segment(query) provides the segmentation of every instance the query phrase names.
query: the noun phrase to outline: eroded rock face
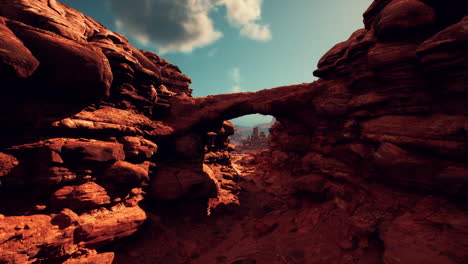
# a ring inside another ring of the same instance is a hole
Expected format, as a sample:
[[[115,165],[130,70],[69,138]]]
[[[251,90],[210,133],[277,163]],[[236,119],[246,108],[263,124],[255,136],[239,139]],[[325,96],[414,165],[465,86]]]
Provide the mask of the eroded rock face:
[[[467,209],[458,202],[465,199],[468,181],[466,168],[467,142],[466,128],[468,108],[459,101],[467,101],[466,81],[459,77],[466,74],[466,31],[460,30],[466,23],[466,3],[457,5],[464,10],[452,24],[441,15],[445,9],[431,1],[375,1],[365,16],[366,28],[356,32],[346,41],[332,48],[321,60],[315,74],[322,79],[311,86],[329,86],[312,101],[317,112],[313,120],[296,122],[296,126],[288,126],[292,119],[278,117],[278,123],[272,129],[272,166],[286,170],[292,176],[287,180],[279,178],[271,181],[283,181],[299,194],[319,200],[338,199],[337,206],[343,208],[351,219],[361,219],[354,225],[359,228],[372,228],[371,232],[378,234],[383,244],[383,253],[380,263],[460,263],[466,255],[468,237],[464,228],[455,223],[467,222],[461,215]],[[377,211],[385,210],[385,203],[378,204],[373,210],[374,202],[359,200],[363,198],[381,202],[385,195],[370,191],[373,189],[406,190],[400,197],[412,202],[405,208],[400,208],[401,213],[387,212],[381,224],[369,223],[370,218],[376,218]],[[348,205],[355,202],[358,209],[350,214]],[[360,195],[356,194],[356,186],[369,190]],[[308,132],[297,133],[297,126]],[[362,239],[362,233],[356,236]]]
[[[58,208],[69,208],[73,210],[81,209],[86,208],[92,208],[90,209],[98,208],[103,205],[110,204],[110,198],[107,194],[106,190],[102,187],[93,182],[89,182],[78,186],[66,186],[56,191],[51,198],[51,206]]]
[[[152,53],[139,51],[132,47],[124,37],[108,30],[92,19],[62,4],[52,1],[33,1],[16,0],[0,2],[0,28],[5,36],[2,40],[2,78],[9,78],[2,82],[7,92],[2,99],[2,113],[6,113],[3,109],[13,109],[19,113],[13,119],[7,114],[2,114],[1,120],[10,123],[11,133],[29,133],[30,128],[42,129],[53,121],[59,121],[64,118],[69,118],[91,104],[103,99],[107,100],[107,105],[115,106],[122,110],[134,110],[148,116],[162,112],[169,107],[167,100],[171,93],[190,94],[189,85],[191,81],[176,67]],[[112,129],[124,130],[122,134],[131,134],[136,127],[123,127],[127,125],[116,121],[105,122],[98,124],[84,121],[96,121],[90,116],[103,117],[92,113],[104,105],[100,102],[99,107],[82,112],[88,118],[77,120],[78,126],[84,130],[103,130],[108,132]],[[69,121],[64,121],[65,125],[74,125]],[[50,50],[54,50],[54,56],[49,55]],[[24,110],[21,115],[19,104]]]
[[[0,120],[4,125],[0,142],[0,188],[2,238],[0,249],[0,263],[113,263],[114,253],[98,253],[94,250],[136,232],[146,219],[146,214],[139,206],[155,166],[154,157],[158,149],[156,141],[172,133],[174,129],[155,119],[159,115],[164,115],[170,105],[167,100],[176,96],[190,96],[190,79],[176,67],[151,52],[140,51],[129,45],[126,38],[110,31],[92,19],[56,1],[38,1],[17,0],[13,1],[0,1],[0,75],[2,94],[0,106]]]
[[[88,258],[87,248],[100,243],[104,244],[112,242],[116,239],[130,235],[136,231],[138,226],[146,219],[146,214],[140,207],[115,206],[108,210],[97,211],[79,216],[69,209],[55,216],[43,215],[1,217],[0,225],[2,232],[0,238],[2,245],[0,256],[1,263],[35,263],[39,262],[52,263],[59,263],[73,256],[81,256],[80,252],[85,253],[82,258]],[[106,257],[100,256],[107,261],[101,263],[110,263],[113,259],[113,253],[107,253]]]
[[[1,46],[3,47],[1,55],[1,70],[6,74],[2,74],[2,78],[6,78],[2,82],[9,80],[16,80],[29,77],[32,75],[39,65],[38,61],[33,55],[26,47],[22,41],[18,39],[15,35],[6,25],[6,19],[2,18],[0,21],[0,32],[5,36],[1,40]]]

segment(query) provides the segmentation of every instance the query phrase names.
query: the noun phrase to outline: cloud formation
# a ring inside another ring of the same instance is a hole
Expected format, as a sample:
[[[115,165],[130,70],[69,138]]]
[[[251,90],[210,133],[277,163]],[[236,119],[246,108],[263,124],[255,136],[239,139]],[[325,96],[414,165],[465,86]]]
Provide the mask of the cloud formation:
[[[172,51],[176,51],[189,52],[196,48],[208,45],[216,41],[223,35],[214,28],[213,22],[208,15],[212,4],[211,0],[138,0],[134,1],[122,0],[108,0],[111,10],[116,14],[116,26],[146,46],[152,42],[157,44],[161,53]]]
[[[235,86],[231,87],[231,92],[234,93],[238,93],[243,91],[243,89],[238,85],[233,85]]]
[[[241,80],[240,68],[236,67],[232,69],[229,72],[230,77],[231,79],[234,83],[238,84],[242,81]]]
[[[144,45],[157,44],[160,53],[175,51],[190,52],[194,49],[212,44],[222,37],[223,33],[215,29],[213,21],[209,16],[210,12],[218,6],[225,5],[227,12],[227,19],[231,25],[239,29],[240,34],[254,40],[266,41],[271,39],[271,33],[268,25],[260,25],[262,0],[137,0],[133,1],[123,0],[107,0],[112,11],[115,15],[116,19],[115,23],[118,29],[124,32]]]
[[[248,37],[252,39],[262,41],[266,41],[271,40],[272,37],[269,25],[263,25],[258,23],[261,18],[261,12],[262,0],[224,0],[223,3],[227,9],[227,17],[229,22],[234,26],[240,28],[241,35]]]
[[[231,80],[234,84],[231,88],[231,92],[234,93],[242,92],[244,91],[240,85],[242,78],[240,72],[240,68],[236,67],[228,71],[228,74]]]

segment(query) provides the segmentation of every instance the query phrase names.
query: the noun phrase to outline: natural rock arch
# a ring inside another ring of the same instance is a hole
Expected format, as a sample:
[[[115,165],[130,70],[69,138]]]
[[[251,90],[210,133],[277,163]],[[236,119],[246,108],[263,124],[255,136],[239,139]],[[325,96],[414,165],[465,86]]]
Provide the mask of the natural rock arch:
[[[182,97],[173,98],[171,102],[172,106],[170,114],[162,120],[174,129],[174,134],[183,134],[189,131],[193,128],[198,128],[203,130],[203,127],[211,128],[210,124],[251,114],[256,114],[271,115],[280,119],[284,116],[291,115],[296,112],[300,111],[306,117],[312,117],[315,108],[311,101],[320,95],[324,91],[323,86],[317,85],[317,83],[286,86],[254,92],[225,94],[196,98]]]
[[[267,89],[256,92],[224,94],[198,98],[180,97],[174,97],[169,100],[171,106],[170,111],[161,121],[174,130],[164,143],[160,143],[160,152],[165,154],[165,165],[159,167],[158,171],[152,182],[151,194],[153,198],[167,200],[185,197],[191,198],[216,196],[216,187],[203,164],[213,155],[204,148],[210,141],[217,141],[211,137],[219,138],[218,142],[229,142],[228,137],[234,133],[234,127],[228,120],[250,114],[260,114],[273,116],[285,127],[290,131],[300,131],[299,134],[310,135],[317,115],[324,114],[323,102],[333,102],[341,99],[329,96],[329,90],[319,82],[315,82]],[[307,151],[304,148],[307,144],[291,144],[291,150],[300,151]],[[309,139],[305,136],[302,143],[304,143]],[[227,146],[219,146],[221,150]],[[340,107],[347,107],[343,103]],[[195,185],[197,190],[193,191]]]

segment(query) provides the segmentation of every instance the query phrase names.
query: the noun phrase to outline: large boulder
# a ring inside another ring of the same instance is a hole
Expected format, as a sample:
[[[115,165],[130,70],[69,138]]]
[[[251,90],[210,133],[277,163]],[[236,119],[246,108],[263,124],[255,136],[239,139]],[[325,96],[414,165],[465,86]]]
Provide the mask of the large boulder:
[[[11,171],[14,168],[19,164],[18,160],[13,156],[5,154],[0,152],[0,177],[8,175]]]
[[[468,68],[466,60],[468,56],[468,16],[465,16],[461,21],[446,28],[425,41],[418,47],[417,52],[420,57],[420,64],[424,73],[427,78],[436,83],[438,90],[458,93],[467,91],[468,83],[466,76]],[[458,111],[462,110],[459,106],[454,109]]]
[[[136,232],[141,225],[143,224],[147,217],[145,211],[137,206],[131,207],[127,207],[121,204],[119,204],[108,210],[106,208],[99,213],[94,213],[84,214],[80,216],[80,225],[75,232],[75,241],[82,241],[84,245],[90,248],[98,248],[122,238],[129,236]]]
[[[214,198],[217,194],[217,187],[215,183],[208,173],[203,170],[203,167],[198,167],[198,162],[185,161],[185,162],[172,163],[165,164],[159,167],[157,173],[151,181],[151,189],[150,194],[154,199],[169,200],[183,198]]]
[[[20,78],[27,78],[31,76],[39,66],[39,62],[21,40],[17,38],[13,32],[6,26],[6,20],[0,16],[0,33],[3,36],[0,40],[0,70],[5,74],[2,74],[2,83],[9,81],[16,81]],[[5,90],[1,93],[11,93],[11,91]]]
[[[105,205],[110,204],[110,198],[104,188],[93,182],[89,182],[78,186],[66,186],[58,190],[52,195],[51,200],[51,205],[55,208],[69,208],[73,210],[93,209]]]
[[[16,22],[10,22],[7,26],[25,43],[41,64],[37,71],[36,81],[42,84],[45,89],[29,91],[37,96],[44,96],[48,100],[53,98],[61,102],[83,102],[92,103],[101,98],[109,96],[109,89],[113,78],[109,62],[102,52],[98,49],[84,45],[52,33]],[[54,50],[54,55],[50,56],[47,50]]]
[[[385,6],[374,23],[374,27],[379,38],[392,40],[401,38],[410,34],[416,34],[431,27],[431,26],[435,25],[436,17],[434,9],[431,7],[418,0],[394,0]]]
[[[125,160],[125,153],[122,144],[113,142],[108,142],[95,140],[83,141],[78,140],[76,141],[68,141],[63,145],[62,149],[62,153],[64,160],[72,163],[81,162],[114,162],[118,160]]]
[[[136,186],[143,181],[149,181],[149,163],[136,165],[125,161],[117,161],[104,171],[103,177],[110,181],[130,186]]]

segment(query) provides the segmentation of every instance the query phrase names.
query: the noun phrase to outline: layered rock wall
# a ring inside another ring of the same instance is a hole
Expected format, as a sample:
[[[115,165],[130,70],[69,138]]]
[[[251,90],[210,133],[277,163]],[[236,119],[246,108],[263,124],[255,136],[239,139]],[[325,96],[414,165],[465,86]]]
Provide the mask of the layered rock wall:
[[[13,1],[0,1],[0,79],[2,94],[0,101],[0,119],[3,125],[0,141],[0,222],[1,234],[0,263],[113,263],[114,253],[98,254],[95,250],[135,233],[147,218],[147,214],[139,205],[156,167],[155,158],[158,148],[155,142],[172,133],[171,128],[156,120],[159,115],[165,115],[170,106],[168,99],[178,96],[191,96],[190,78],[181,73],[178,67],[150,52],[140,51],[131,46],[125,37],[110,31],[94,20],[54,0],[38,1],[17,0]]]
[[[466,200],[468,184],[467,149],[468,96],[467,91],[468,24],[466,3],[452,2],[446,5],[438,1],[375,1],[363,16],[366,28],[356,32],[346,41],[336,45],[322,58],[314,74],[321,79],[312,86],[327,87],[322,94],[313,99],[307,107],[314,110],[315,121],[306,122],[278,117],[279,121],[271,128],[272,142],[271,166],[282,167],[292,175],[285,184],[301,195],[308,194],[335,200],[336,205],[343,208],[343,219],[351,219],[352,237],[371,241],[376,235],[383,245],[382,263],[462,263],[466,260],[467,236],[465,207],[462,201]],[[366,248],[350,250],[354,253]]]

